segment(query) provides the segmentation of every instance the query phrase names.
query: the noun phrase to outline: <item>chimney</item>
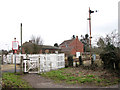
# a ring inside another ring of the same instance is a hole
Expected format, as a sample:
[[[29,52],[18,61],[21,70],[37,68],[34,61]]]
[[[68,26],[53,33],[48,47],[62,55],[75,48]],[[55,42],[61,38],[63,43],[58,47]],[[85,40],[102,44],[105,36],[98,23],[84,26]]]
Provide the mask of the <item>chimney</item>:
[[[30,43],[32,43],[32,40],[29,40]]]
[[[76,36],[76,40],[78,40],[78,36]]]

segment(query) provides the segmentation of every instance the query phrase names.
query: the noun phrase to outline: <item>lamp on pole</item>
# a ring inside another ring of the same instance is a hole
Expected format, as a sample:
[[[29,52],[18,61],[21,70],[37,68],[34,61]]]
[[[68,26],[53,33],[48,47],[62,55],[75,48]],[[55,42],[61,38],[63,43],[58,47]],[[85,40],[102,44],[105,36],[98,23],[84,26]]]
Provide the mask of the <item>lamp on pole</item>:
[[[90,37],[90,61],[92,59],[91,56],[92,56],[91,53],[91,38],[92,40],[91,31],[91,13],[93,13],[95,12],[91,10],[89,6],[89,18],[86,20],[89,20],[89,25],[90,35],[89,39]],[[94,11],[97,12],[97,11],[98,10]]]

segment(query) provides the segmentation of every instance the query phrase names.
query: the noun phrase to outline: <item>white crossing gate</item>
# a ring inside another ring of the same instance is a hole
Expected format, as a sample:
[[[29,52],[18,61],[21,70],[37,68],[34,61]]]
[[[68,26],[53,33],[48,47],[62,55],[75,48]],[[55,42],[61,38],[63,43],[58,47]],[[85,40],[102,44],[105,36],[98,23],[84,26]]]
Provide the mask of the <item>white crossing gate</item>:
[[[65,67],[64,54],[40,54],[38,55],[28,55],[28,59],[30,60],[24,60],[24,72],[33,73],[38,73],[47,72],[51,70],[55,70],[60,68],[64,68]]]
[[[33,73],[38,73],[47,72],[51,70],[55,70],[60,68],[64,68],[65,66],[64,54],[63,53],[61,54],[26,54],[28,55],[24,54],[16,54],[16,64],[20,64],[21,56],[23,56],[23,66],[24,70],[23,70],[24,72]],[[14,64],[15,62],[15,55],[8,55],[3,57],[3,61],[7,64],[7,63]]]
[[[24,59],[24,72],[33,73],[38,73],[38,67],[39,63],[38,60],[36,60]]]
[[[39,55],[34,55],[36,54],[31,55],[33,54],[28,54],[26,57],[28,58],[23,60],[25,61],[23,62],[24,64],[24,72],[33,73],[38,73],[39,63],[39,59],[40,59]]]

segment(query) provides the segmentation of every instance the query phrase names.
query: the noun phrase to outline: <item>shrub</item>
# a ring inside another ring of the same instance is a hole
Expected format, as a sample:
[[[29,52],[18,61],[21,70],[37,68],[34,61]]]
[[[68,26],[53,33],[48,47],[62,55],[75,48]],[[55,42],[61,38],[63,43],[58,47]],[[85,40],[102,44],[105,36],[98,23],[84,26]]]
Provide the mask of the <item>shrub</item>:
[[[73,66],[73,56],[68,56],[68,66]]]
[[[112,69],[110,70],[115,69],[120,70],[118,69],[120,69],[119,66],[120,61],[119,61],[120,59],[119,55],[119,51],[120,49],[115,47],[116,46],[114,46],[110,44],[107,44],[109,45],[105,45],[107,46],[105,47],[103,52],[100,54],[100,58],[102,59],[103,63],[104,69]],[[114,67],[115,64],[115,68]]]

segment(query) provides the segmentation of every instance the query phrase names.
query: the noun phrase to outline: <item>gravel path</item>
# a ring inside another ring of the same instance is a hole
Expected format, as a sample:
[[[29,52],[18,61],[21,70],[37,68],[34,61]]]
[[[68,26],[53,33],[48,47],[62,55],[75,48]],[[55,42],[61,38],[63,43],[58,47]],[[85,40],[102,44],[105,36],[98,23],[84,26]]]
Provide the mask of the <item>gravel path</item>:
[[[61,83],[54,83],[54,81],[50,79],[46,78],[36,74],[25,74],[25,76],[24,74],[22,78],[26,81],[29,82],[30,85],[34,88],[99,88],[101,87],[94,86],[90,87],[92,86],[85,86],[81,85],[83,86],[76,85],[72,85]],[[111,86],[107,87],[109,86],[106,87],[102,87],[105,88],[118,88],[118,85],[113,85],[115,86]]]
[[[73,87],[69,85],[67,86],[63,84],[58,84],[54,83],[54,81],[50,79],[46,78],[36,74],[27,74],[22,77],[22,78],[28,82],[29,82],[32,87],[35,88],[66,88]],[[74,85],[74,87],[75,87],[75,86]]]

